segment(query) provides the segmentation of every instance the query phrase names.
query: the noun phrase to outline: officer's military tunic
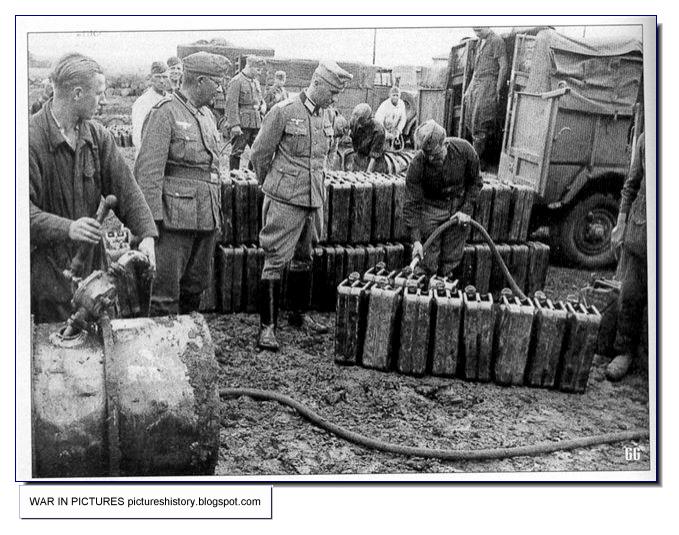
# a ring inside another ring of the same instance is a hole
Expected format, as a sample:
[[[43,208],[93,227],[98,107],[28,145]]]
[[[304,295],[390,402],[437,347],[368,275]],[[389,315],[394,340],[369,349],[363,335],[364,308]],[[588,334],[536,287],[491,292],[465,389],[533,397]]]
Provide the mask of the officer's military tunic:
[[[279,279],[283,267],[294,257],[295,262],[311,266],[312,252],[312,242],[320,233],[322,222],[322,209],[324,197],[324,168],[334,131],[329,116],[324,110],[318,108],[302,93],[276,105],[265,118],[260,132],[252,148],[252,163],[265,195],[263,210],[263,227],[260,233],[260,244],[266,253],[262,279]]]
[[[458,138],[448,138],[443,142],[447,154],[442,162],[430,162],[423,151],[418,151],[408,169],[406,177],[406,199],[404,205],[404,218],[412,242],[418,241],[423,242],[442,224],[449,220],[456,212],[461,211],[471,216],[477,196],[483,184],[479,171],[479,158],[471,145],[465,140]],[[453,269],[461,260],[469,229],[453,226],[441,235],[440,239],[433,243],[425,253],[423,265],[432,275],[438,271],[443,276],[449,276]]]
[[[261,87],[259,80],[248,77],[241,71],[229,82],[226,94],[226,108],[225,112],[227,125],[229,130],[236,126],[241,126],[242,134],[231,137],[231,158],[232,166],[239,162],[245,148],[253,143],[262,123],[262,115],[260,111],[260,106],[263,101]]]
[[[158,225],[160,236],[156,247],[157,272],[152,299],[152,310],[155,314],[185,312],[198,308],[201,292],[207,287],[220,225],[220,193],[218,135],[214,117],[207,107],[195,108],[181,92],[177,91],[154,106],[144,126],[140,150],[135,166],[135,175]]]

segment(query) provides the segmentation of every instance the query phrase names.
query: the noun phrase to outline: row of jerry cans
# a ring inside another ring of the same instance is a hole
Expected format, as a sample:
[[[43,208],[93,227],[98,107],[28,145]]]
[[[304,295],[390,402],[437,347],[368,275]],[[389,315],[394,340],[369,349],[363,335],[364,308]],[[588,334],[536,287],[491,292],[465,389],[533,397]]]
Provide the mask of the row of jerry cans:
[[[476,201],[473,217],[488,233],[494,242],[526,242],[529,231],[529,225],[535,198],[535,194],[531,187],[512,184],[503,184],[496,180],[485,181]],[[479,230],[473,229],[470,238],[470,242],[479,242],[484,241]]]
[[[113,136],[116,144],[121,147],[130,147],[134,146],[132,139],[132,131],[130,125],[112,125],[107,128]]]
[[[323,228],[320,238],[321,242],[348,244],[362,244],[406,240],[407,234],[403,218],[403,206],[405,199],[405,178],[401,176],[393,176],[376,173],[331,171],[326,173],[323,215]]]
[[[219,311],[225,313],[247,312],[252,313],[257,312],[257,299],[261,275],[264,263],[264,250],[253,244],[248,245],[230,246],[219,245],[216,250],[215,260],[208,273],[209,281],[208,289],[202,295],[200,310],[204,312]],[[400,243],[388,243],[375,246],[318,246],[314,248],[312,260],[312,281],[311,308],[322,311],[331,311],[335,309],[337,288],[341,281],[354,271],[365,271],[378,264],[387,265],[392,269],[396,269],[404,264],[405,259],[410,257],[410,247]],[[286,273],[283,273],[281,288],[281,306],[285,308],[286,280]]]
[[[517,284],[527,295],[544,288],[549,266],[550,247],[540,242],[531,241],[524,244],[500,244],[496,246],[499,253]],[[474,285],[479,292],[496,294],[506,286],[506,281],[499,264],[495,260],[489,244],[465,244],[462,259],[456,270],[455,275],[460,282],[461,286]]]
[[[384,371],[395,370],[403,374],[455,376],[468,380],[491,381],[504,385],[522,385],[553,388],[569,392],[585,392],[595,349],[600,316],[596,308],[575,302],[552,302],[539,292],[535,300],[516,298],[507,290],[496,303],[491,294],[480,294],[471,286],[460,292],[455,285],[432,279],[426,292],[412,280],[403,285],[391,284],[387,276],[365,281],[356,274],[342,282],[338,289],[335,344],[335,361],[344,364],[355,364]]]

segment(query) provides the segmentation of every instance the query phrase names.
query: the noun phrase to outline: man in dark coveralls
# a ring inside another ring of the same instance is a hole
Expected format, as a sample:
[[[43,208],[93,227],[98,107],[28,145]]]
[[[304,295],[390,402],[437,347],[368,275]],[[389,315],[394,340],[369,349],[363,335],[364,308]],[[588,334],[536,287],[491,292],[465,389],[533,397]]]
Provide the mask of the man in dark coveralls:
[[[385,130],[381,123],[374,119],[371,107],[366,103],[361,103],[356,106],[352,112],[351,125],[351,137],[355,155],[354,160],[353,170],[357,171],[376,172],[386,172],[386,163],[384,159],[384,154],[386,138]]]
[[[483,184],[479,171],[479,159],[473,148],[465,139],[451,137],[446,139],[445,129],[431,119],[419,127],[416,135],[419,140],[420,147],[408,169],[406,177],[406,197],[404,207],[404,219],[413,244],[412,256],[423,258],[422,267],[431,275],[450,276],[462,258],[464,246],[468,235],[468,224],[479,192]],[[421,244],[440,226],[453,216],[457,217],[460,224],[449,228],[430,247],[425,255]]]
[[[470,83],[464,94],[465,105],[464,116],[466,129],[473,141],[473,147],[483,162],[487,141],[495,132],[500,94],[506,80],[508,71],[508,65],[504,40],[487,27],[476,27],[472,29],[480,40],[478,45],[474,62],[473,73]]]
[[[151,313],[157,315],[187,313],[198,309],[202,292],[207,286],[220,225],[220,190],[218,133],[214,117],[208,106],[221,89],[221,81],[231,63],[225,57],[199,51],[184,58],[182,88],[155,104],[144,126],[141,145],[135,166],[135,174],[160,231],[157,245],[158,267],[151,302]]]
[[[327,109],[337,98],[352,76],[333,62],[321,63],[314,72],[310,85],[296,96],[277,104],[266,117],[252,148],[252,163],[265,195],[262,214],[263,226],[259,237],[265,256],[259,299],[260,323],[258,347],[276,351],[279,347],[275,334],[281,273],[286,265],[291,260],[287,282],[288,293],[287,302],[291,311],[290,323],[316,333],[326,333],[328,328],[316,322],[306,313],[310,304],[311,282],[312,242],[321,232],[324,191],[324,169],[334,131]]]
[[[609,380],[618,381],[626,375],[630,368],[640,339],[643,322],[641,318],[648,301],[647,295],[647,227],[646,204],[645,149],[645,133],[638,140],[630,172],[622,190],[620,210],[616,227],[612,230],[612,247],[617,250],[621,245],[627,257],[627,268],[623,275],[621,289],[618,302],[619,306],[617,330],[614,347],[619,353],[607,366],[606,375]]]
[[[266,112],[266,106],[263,97],[259,78],[265,65],[265,59],[255,56],[247,56],[246,65],[241,72],[230,80],[226,94],[226,108],[225,112],[227,125],[230,131],[231,141],[230,169],[239,169],[242,155],[248,145],[252,146],[262,124],[262,118]]]
[[[155,266],[154,239],[157,234],[151,213],[136,182],[116,145],[112,134],[99,123],[90,120],[105,102],[105,78],[99,65],[91,58],[75,53],[61,57],[51,76],[55,94],[29,122],[29,177],[31,256],[31,310],[37,322],[64,322],[71,314],[71,282],[63,276],[81,244],[100,245],[101,226],[94,218],[102,197],[113,193],[119,200],[115,213],[141,241],[139,248]],[[102,247],[93,247],[80,276],[86,276],[101,265]]]

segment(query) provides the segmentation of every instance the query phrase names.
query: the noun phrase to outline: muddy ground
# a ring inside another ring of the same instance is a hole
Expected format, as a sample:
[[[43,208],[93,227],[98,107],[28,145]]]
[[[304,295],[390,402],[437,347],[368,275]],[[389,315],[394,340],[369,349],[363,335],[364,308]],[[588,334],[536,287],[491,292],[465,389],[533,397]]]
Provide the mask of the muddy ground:
[[[500,386],[439,377],[418,378],[355,367],[336,365],[333,360],[334,314],[313,314],[332,328],[329,335],[311,337],[292,328],[282,319],[278,335],[284,349],[274,354],[255,349],[258,316],[247,314],[206,314],[221,367],[220,387],[247,387],[273,390],[293,397],[331,421],[353,431],[388,442],[436,449],[511,447],[649,427],[648,367],[640,366],[620,383],[612,384],[604,378],[605,357],[595,362],[585,394],[570,394],[544,389]],[[649,470],[649,440],[592,447],[537,456],[478,462],[452,462],[399,456],[360,448],[312,425],[293,410],[274,402],[258,402],[244,397],[223,402],[220,456],[216,475],[404,474],[471,472],[536,472]],[[585,286],[593,275],[612,278],[613,271],[595,273],[550,266],[545,291],[549,297],[564,298]],[[640,447],[642,457],[636,461],[626,461],[624,447]],[[130,166],[134,159],[134,148],[122,150]]]
[[[221,369],[220,386],[268,389],[284,393],[304,403],[332,422],[365,435],[398,444],[442,449],[510,447],[639,428],[649,428],[648,374],[645,366],[615,385],[605,380],[603,373],[606,359],[595,362],[586,394],[570,394],[544,389],[500,386],[439,377],[418,378],[354,367],[336,365],[333,361],[333,334],[310,337],[282,323],[278,337],[284,348],[276,354],[256,350],[254,340],[259,318],[254,315],[207,315]],[[350,444],[310,424],[293,410],[273,402],[257,402],[245,397],[223,402],[220,456],[216,474],[221,475],[405,474],[409,473],[609,471],[649,469],[649,441],[612,444],[537,456],[479,462],[452,462],[399,456],[366,449]],[[547,290],[561,296],[585,285],[591,274],[563,268],[550,268]],[[624,446],[641,448],[641,460],[626,461]],[[333,314],[316,314],[316,318],[334,326]]]

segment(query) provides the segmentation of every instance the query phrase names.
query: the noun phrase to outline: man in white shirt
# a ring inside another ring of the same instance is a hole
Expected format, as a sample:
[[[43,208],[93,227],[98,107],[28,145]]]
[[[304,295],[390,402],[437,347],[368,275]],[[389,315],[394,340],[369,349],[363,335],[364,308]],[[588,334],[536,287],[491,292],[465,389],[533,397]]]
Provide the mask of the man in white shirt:
[[[394,86],[390,91],[390,97],[381,104],[375,114],[375,120],[384,127],[386,135],[386,140],[389,145],[393,146],[395,140],[399,140],[406,122],[406,114],[405,103],[400,97],[400,89]]]
[[[147,117],[154,105],[164,98],[169,87],[169,78],[167,64],[157,61],[152,63],[150,78],[150,86],[134,103],[132,107],[132,137],[134,146],[138,149],[141,145],[142,130]]]

